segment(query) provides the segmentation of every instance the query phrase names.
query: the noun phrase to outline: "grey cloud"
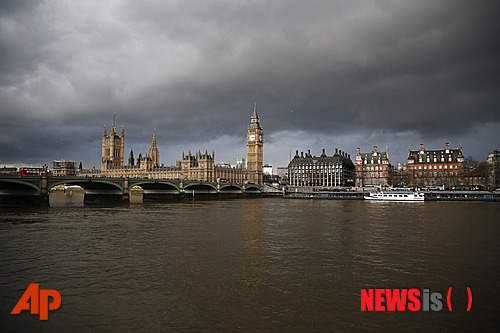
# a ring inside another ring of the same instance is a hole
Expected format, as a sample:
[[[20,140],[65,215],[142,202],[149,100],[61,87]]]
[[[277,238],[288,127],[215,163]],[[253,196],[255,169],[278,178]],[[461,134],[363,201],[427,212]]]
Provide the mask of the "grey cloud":
[[[85,146],[99,141],[103,124],[110,124],[112,114],[116,112],[118,124],[126,127],[126,146],[148,145],[153,127],[160,133],[165,147],[179,147],[211,138],[243,137],[255,100],[269,141],[266,149],[294,149],[279,140],[292,140],[292,136],[282,134],[300,130],[307,138],[324,138],[306,141],[315,147],[330,138],[350,138],[341,142],[352,149],[380,136],[400,151],[414,140],[436,142],[461,137],[470,141],[472,151],[485,149],[473,137],[478,128],[499,125],[499,47],[496,41],[500,23],[496,18],[500,5],[494,2],[446,1],[272,1],[239,2],[229,1],[186,1],[70,2],[44,1],[37,3],[16,1],[10,8],[0,7],[0,47],[3,57],[0,67],[1,129],[0,154],[8,162],[29,156],[43,161],[57,158],[57,147],[44,150],[30,146],[33,139],[50,147],[51,140],[73,133],[73,138],[65,141],[62,151],[72,152],[73,158],[99,162],[99,146],[91,149]],[[499,134],[488,130],[491,142],[498,142]],[[27,149],[18,149],[11,142],[17,142]],[[389,139],[406,137],[410,142]],[[228,141],[227,151],[236,151]]]

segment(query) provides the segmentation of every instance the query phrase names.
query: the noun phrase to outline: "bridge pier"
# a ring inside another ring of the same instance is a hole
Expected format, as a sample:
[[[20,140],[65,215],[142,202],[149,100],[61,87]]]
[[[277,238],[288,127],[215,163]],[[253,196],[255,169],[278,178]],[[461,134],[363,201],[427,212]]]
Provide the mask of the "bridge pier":
[[[129,179],[127,176],[124,180],[123,194],[125,195],[129,194]]]
[[[132,204],[141,204],[143,203],[144,195],[144,189],[138,186],[134,186],[134,187],[130,189],[128,195],[129,203]]]
[[[40,194],[38,200],[39,201],[38,205],[46,207],[50,206],[49,205],[49,200],[48,181],[48,177],[45,173],[41,178],[40,187]]]
[[[84,205],[85,190],[78,186],[68,186],[60,185],[60,186],[53,188],[49,191],[49,207],[83,207]]]

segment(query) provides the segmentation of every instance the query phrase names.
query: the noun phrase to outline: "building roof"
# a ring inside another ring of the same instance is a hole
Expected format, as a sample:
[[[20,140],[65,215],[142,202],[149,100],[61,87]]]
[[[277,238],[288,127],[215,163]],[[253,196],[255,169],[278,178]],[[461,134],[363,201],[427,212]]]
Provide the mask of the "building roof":
[[[429,157],[430,162],[434,162],[434,157],[436,157],[437,162],[441,162],[442,157],[445,162],[449,162],[449,158],[451,155],[452,162],[457,162],[457,158],[464,158],[461,147],[454,149],[429,149],[409,150],[408,160],[413,159],[415,163],[419,163],[421,157],[423,163],[427,163],[427,157]]]
[[[259,122],[259,118],[257,114],[256,107],[256,102],[254,105],[254,109],[253,113],[251,117],[251,122],[249,126],[247,127],[250,129],[262,129]]]
[[[257,114],[256,107],[256,101],[254,104],[254,109],[253,113],[252,118],[256,118],[257,120],[259,118]]]
[[[388,160],[388,153],[386,152],[372,152],[368,153],[361,153],[357,155],[357,157],[360,156],[362,160],[369,160],[369,161],[373,159],[374,161],[377,160]]]
[[[292,160],[290,161],[289,166],[299,164],[301,165],[306,164],[319,164],[323,163],[328,164],[332,162],[340,162],[343,164],[348,164],[354,166],[353,162],[350,158],[350,155],[336,149],[336,153],[332,156],[327,156],[323,148],[323,153],[318,157],[310,154],[310,149],[304,156],[303,151],[300,157],[297,150],[296,154]]]

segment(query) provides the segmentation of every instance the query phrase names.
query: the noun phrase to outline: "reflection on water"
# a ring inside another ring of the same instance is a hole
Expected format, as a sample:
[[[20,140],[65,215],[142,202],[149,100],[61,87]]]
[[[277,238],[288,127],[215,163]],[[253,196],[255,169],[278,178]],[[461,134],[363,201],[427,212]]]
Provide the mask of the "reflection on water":
[[[420,203],[267,199],[148,204],[128,207],[91,207],[68,209],[1,209],[0,214],[0,246],[2,257],[0,268],[1,327],[8,331],[91,331],[252,331],[405,330],[444,331],[492,329],[500,301],[497,286],[500,270],[499,216],[500,205],[493,203]],[[427,312],[366,313],[360,311],[360,288],[427,288],[444,293],[450,286],[454,287],[453,303],[455,311]],[[41,288],[59,290],[62,297],[62,308],[49,314],[49,323],[40,323],[37,317],[26,313],[16,316],[9,314],[28,284],[38,282]],[[466,313],[466,286],[472,287],[474,297],[472,312]]]
[[[242,275],[241,280],[244,286],[257,287],[261,285],[267,278],[261,273],[267,270],[265,268],[266,264],[263,251],[265,246],[262,224],[263,224],[262,215],[261,217],[263,200],[252,200],[244,208],[243,215],[244,219],[242,229],[242,234],[244,241],[245,259],[242,266]]]

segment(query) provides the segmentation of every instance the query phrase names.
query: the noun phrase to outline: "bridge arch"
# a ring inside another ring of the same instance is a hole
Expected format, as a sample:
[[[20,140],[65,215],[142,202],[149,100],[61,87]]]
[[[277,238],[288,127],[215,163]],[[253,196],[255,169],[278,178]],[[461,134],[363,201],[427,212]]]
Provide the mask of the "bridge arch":
[[[187,192],[204,193],[217,193],[217,186],[211,183],[201,182],[194,182],[184,186],[184,191]]]
[[[110,181],[99,179],[88,179],[82,178],[84,179],[68,179],[59,181],[51,182],[48,186],[48,190],[49,190],[56,186],[65,184],[70,185],[77,185],[81,187],[86,190],[98,190],[111,191],[116,192],[113,194],[123,194],[123,188],[119,185]]]
[[[221,185],[220,188],[220,193],[243,193],[242,187],[241,187],[236,184],[228,184],[224,185]]]
[[[5,190],[8,194],[15,195],[16,193],[36,196],[40,195],[40,187],[30,182],[25,180],[11,179],[0,179],[0,190]]]
[[[246,193],[262,193],[261,187],[258,185],[246,185],[245,190]]]
[[[130,181],[129,179],[129,189],[133,187],[134,186],[140,186],[142,189],[147,190],[155,190],[153,189],[160,190],[175,191],[179,194],[179,188],[175,183],[167,181],[154,181],[150,180],[134,181]]]

